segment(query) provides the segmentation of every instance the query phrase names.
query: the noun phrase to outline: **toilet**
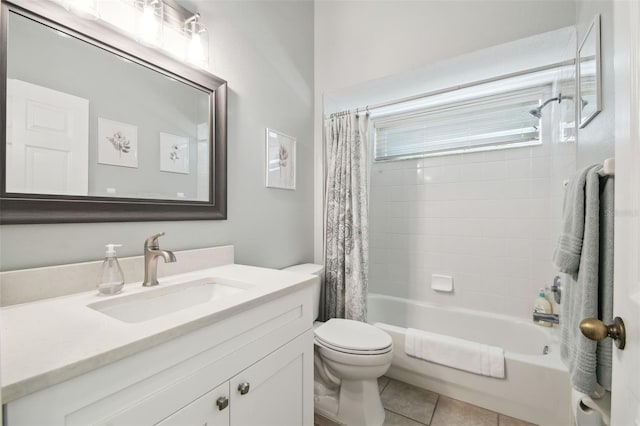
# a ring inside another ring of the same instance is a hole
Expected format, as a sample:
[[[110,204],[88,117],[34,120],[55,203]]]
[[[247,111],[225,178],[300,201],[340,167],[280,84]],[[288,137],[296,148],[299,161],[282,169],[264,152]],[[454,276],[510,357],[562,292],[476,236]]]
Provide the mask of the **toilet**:
[[[391,363],[393,346],[391,337],[383,331],[367,323],[345,319],[331,319],[324,323],[314,322],[314,404],[316,413],[347,426],[378,426],[383,424],[385,416],[378,388],[377,378],[385,374]],[[316,264],[303,264],[290,267],[284,270],[300,273],[322,276],[324,267]],[[314,288],[313,312],[315,321],[319,312],[321,283]]]

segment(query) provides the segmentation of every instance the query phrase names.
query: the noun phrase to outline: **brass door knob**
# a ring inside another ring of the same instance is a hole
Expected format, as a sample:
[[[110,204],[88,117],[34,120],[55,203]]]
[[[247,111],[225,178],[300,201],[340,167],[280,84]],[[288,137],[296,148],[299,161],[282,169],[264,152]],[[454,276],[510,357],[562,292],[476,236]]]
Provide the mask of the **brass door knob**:
[[[601,321],[595,318],[590,318],[582,320],[579,327],[583,335],[589,339],[597,341],[601,341],[610,336],[615,342],[618,349],[623,350],[626,342],[626,335],[624,323],[620,317],[615,317],[612,325],[606,325]]]

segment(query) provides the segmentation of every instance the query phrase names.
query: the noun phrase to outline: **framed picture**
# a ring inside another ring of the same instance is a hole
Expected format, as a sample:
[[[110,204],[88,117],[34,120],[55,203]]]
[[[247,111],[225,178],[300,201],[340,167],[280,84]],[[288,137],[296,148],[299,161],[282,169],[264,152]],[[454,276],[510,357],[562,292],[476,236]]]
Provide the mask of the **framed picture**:
[[[189,138],[187,137],[160,132],[160,170],[163,171],[176,173],[189,174]]]
[[[138,160],[137,156],[138,150],[138,142],[137,127],[132,125],[102,118],[98,118],[98,163],[117,166],[136,168],[138,167]]]
[[[266,149],[265,157],[266,185],[268,187],[295,190],[296,186],[296,139],[277,131],[267,128],[265,145]]]

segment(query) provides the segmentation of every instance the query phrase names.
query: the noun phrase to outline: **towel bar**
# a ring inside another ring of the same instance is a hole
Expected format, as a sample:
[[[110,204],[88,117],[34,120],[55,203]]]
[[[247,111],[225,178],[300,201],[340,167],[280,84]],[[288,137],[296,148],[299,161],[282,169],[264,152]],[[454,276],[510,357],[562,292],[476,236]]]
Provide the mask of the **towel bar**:
[[[615,174],[615,159],[613,158],[609,158],[605,160],[604,161],[603,168],[597,173],[601,176],[614,176]]]
[[[615,159],[613,158],[609,158],[603,161],[603,168],[597,173],[601,176],[614,176],[615,174]],[[568,180],[563,180],[563,187],[565,188],[569,185],[570,181],[570,180],[566,179]]]

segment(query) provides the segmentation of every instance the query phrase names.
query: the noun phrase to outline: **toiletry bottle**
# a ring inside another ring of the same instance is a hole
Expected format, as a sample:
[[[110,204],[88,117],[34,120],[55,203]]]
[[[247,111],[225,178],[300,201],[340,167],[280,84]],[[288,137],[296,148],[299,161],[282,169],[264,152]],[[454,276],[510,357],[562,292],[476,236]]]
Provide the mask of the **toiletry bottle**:
[[[547,313],[551,314],[552,310],[550,302],[546,299],[545,294],[543,289],[540,289],[539,293],[539,297],[535,299],[533,309],[534,313]],[[533,321],[537,324],[543,326],[551,327],[552,325],[551,323],[540,321]]]
[[[98,280],[97,288],[100,294],[107,295],[112,295],[121,292],[124,285],[124,276],[116,256],[115,247],[122,247],[118,244],[107,244],[106,247],[107,248],[105,257]]]

